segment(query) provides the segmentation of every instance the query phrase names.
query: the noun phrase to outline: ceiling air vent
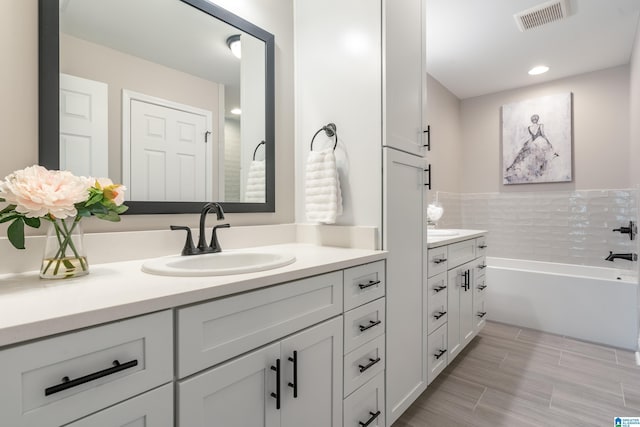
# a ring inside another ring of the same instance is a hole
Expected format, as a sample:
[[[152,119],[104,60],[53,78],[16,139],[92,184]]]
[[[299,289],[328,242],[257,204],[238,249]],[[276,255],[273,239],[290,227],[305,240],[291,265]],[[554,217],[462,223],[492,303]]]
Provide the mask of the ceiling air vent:
[[[556,0],[554,1],[547,2],[521,12],[514,15],[518,28],[523,32],[552,22],[564,19],[569,15],[569,7],[568,0]]]

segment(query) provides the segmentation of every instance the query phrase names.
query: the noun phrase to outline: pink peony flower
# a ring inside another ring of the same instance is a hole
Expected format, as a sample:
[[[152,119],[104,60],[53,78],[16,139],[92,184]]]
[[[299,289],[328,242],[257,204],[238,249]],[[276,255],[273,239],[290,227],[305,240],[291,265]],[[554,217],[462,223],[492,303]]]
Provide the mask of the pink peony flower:
[[[15,211],[23,214],[29,218],[42,217],[49,214],[56,218],[62,219],[75,216],[77,212],[74,204],[88,200],[89,190],[93,182],[90,178],[74,176],[70,171],[50,171],[41,166],[35,165],[14,172],[6,177],[0,184],[0,197],[4,198],[8,203],[16,205]]]

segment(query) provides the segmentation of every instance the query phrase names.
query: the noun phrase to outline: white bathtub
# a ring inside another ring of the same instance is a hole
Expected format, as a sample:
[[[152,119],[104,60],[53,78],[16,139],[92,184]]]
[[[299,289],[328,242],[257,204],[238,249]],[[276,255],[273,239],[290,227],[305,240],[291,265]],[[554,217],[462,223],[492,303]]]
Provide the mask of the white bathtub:
[[[492,320],[626,349],[637,350],[638,344],[639,310],[638,279],[627,271],[605,268],[512,259],[487,257],[487,308],[489,319]]]

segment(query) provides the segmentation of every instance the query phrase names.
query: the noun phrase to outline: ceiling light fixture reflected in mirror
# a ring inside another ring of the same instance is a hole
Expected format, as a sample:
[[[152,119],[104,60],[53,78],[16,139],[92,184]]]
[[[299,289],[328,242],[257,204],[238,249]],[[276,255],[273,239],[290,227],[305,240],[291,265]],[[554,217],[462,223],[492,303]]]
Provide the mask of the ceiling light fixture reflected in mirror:
[[[226,43],[229,48],[233,54],[233,55],[239,59],[241,58],[241,44],[240,35],[233,35],[228,38],[227,37]]]
[[[540,65],[535,67],[534,67],[528,71],[528,74],[531,75],[539,75],[547,72],[548,70],[549,72],[549,67],[544,65]]]

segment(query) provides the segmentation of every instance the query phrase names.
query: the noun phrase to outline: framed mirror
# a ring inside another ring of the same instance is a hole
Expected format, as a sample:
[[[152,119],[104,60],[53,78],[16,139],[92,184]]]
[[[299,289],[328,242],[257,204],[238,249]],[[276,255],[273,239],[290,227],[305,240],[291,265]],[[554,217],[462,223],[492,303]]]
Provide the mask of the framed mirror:
[[[275,212],[274,36],[251,23],[205,0],[59,0],[39,0],[39,163],[49,169],[68,169],[78,175],[108,177],[127,186],[127,203],[132,214],[198,213],[205,201],[219,201],[227,212]]]

